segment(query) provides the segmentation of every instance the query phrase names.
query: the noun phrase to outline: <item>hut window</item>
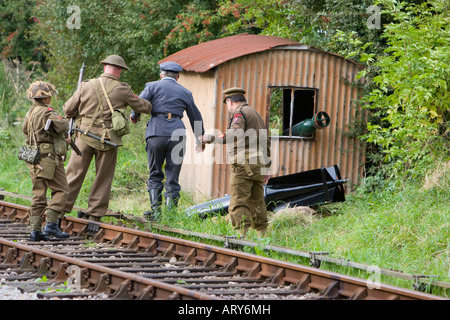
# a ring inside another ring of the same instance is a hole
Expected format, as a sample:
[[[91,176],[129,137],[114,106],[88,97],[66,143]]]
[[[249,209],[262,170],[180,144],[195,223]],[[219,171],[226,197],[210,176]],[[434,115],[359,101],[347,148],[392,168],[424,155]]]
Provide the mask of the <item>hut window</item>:
[[[274,130],[281,136],[294,137],[296,132],[291,129],[296,125],[306,119],[310,119],[314,116],[316,91],[315,89],[301,88],[271,88],[269,120],[269,128],[273,135]]]

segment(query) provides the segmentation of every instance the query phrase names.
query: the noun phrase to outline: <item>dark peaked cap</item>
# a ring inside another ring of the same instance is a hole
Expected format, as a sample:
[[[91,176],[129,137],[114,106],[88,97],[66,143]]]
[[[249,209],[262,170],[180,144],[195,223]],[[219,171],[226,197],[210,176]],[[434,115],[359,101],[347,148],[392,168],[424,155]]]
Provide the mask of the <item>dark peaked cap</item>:
[[[232,96],[237,95],[244,95],[246,92],[246,90],[241,88],[235,87],[231,87],[233,88],[229,88],[223,91],[223,94],[225,94],[225,97],[223,101],[225,104],[226,99]]]
[[[160,69],[163,71],[166,71],[178,73],[182,71],[184,69],[178,63],[172,62],[165,62],[160,65]]]

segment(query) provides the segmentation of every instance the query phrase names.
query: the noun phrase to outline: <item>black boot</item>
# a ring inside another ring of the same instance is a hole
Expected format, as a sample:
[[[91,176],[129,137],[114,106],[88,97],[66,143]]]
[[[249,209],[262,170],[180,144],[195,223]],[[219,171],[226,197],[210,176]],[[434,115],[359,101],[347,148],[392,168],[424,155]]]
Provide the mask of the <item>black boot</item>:
[[[145,217],[150,221],[156,221],[161,213],[162,197],[162,189],[150,189],[149,192],[150,199],[151,205],[151,211],[145,211],[144,213],[144,217]]]
[[[178,198],[166,197],[166,202],[165,200],[166,205],[166,209],[169,211],[173,210],[174,208],[178,206]]]
[[[70,236],[70,235],[64,232],[63,232],[58,228],[57,223],[53,222],[47,222],[44,229],[44,235],[48,236],[52,236],[58,238],[69,238]]]
[[[50,240],[47,236],[40,232],[41,231],[32,230],[30,236],[30,241],[46,241]]]

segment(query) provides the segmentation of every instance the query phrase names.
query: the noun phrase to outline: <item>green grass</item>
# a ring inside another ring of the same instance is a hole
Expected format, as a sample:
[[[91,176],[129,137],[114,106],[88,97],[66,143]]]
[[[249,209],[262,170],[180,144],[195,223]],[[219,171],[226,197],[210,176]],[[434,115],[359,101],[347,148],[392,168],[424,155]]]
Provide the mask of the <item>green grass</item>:
[[[328,251],[334,257],[388,269],[399,270],[413,274],[424,274],[434,276],[436,280],[449,282],[450,225],[449,202],[450,204],[449,181],[450,172],[448,163],[441,163],[430,169],[429,179],[420,183],[403,181],[401,187],[373,192],[356,191],[348,195],[345,202],[325,205],[320,207],[313,213],[305,213],[300,211],[270,214],[271,223],[267,237],[259,240],[254,231],[249,232],[248,239],[259,242],[262,246],[268,244],[283,246],[306,251]],[[132,133],[125,137],[125,146],[120,149],[112,191],[110,209],[141,217],[144,211],[149,209],[150,203],[146,188],[148,172],[144,141],[145,119],[137,126],[132,126]],[[0,188],[23,195],[31,196],[31,180],[25,164],[17,159],[17,150],[22,145],[24,136],[19,125],[11,125],[0,121],[0,150],[2,157],[0,161]],[[203,219],[188,216],[182,212],[194,204],[194,195],[183,192],[178,210],[165,213],[160,223],[167,226],[216,235],[239,235],[232,228],[225,217]],[[257,247],[246,251],[298,263],[309,264],[307,259],[274,252],[263,251]],[[369,275],[363,271],[323,262],[321,268],[367,279]],[[94,176],[94,167],[92,163],[76,205],[85,208],[87,204],[87,198]],[[412,288],[411,282],[382,275],[381,281],[393,285]],[[6,201],[28,205],[26,200],[6,197]],[[433,293],[449,297],[449,291],[440,290]]]

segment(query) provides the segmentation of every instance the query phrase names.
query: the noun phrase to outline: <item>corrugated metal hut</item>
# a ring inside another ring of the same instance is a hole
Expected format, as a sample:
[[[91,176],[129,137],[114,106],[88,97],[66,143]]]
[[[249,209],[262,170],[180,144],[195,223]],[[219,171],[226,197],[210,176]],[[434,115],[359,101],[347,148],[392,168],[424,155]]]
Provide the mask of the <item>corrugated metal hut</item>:
[[[242,34],[211,41],[187,48],[167,57],[159,62],[174,61],[180,64],[184,69],[178,82],[192,91],[196,103],[203,115],[206,132],[223,131],[227,128],[230,116],[223,101],[223,90],[232,87],[241,87],[247,90],[246,95],[249,105],[255,108],[263,117],[272,133],[272,176],[279,176],[338,164],[342,177],[356,184],[362,175],[364,159],[364,151],[359,141],[350,135],[348,125],[358,117],[360,113],[354,103],[359,93],[358,86],[353,85],[356,76],[363,66],[341,56],[305,45],[289,39],[269,36]],[[180,178],[180,183],[183,189],[207,197],[220,197],[229,192],[229,167],[225,160],[225,147],[218,145],[208,145],[204,153],[194,153],[192,134],[188,134],[187,151]],[[330,125],[307,138],[290,135],[290,127],[303,120],[311,118],[320,111],[325,111],[331,118]],[[186,128],[190,127],[185,116]]]

